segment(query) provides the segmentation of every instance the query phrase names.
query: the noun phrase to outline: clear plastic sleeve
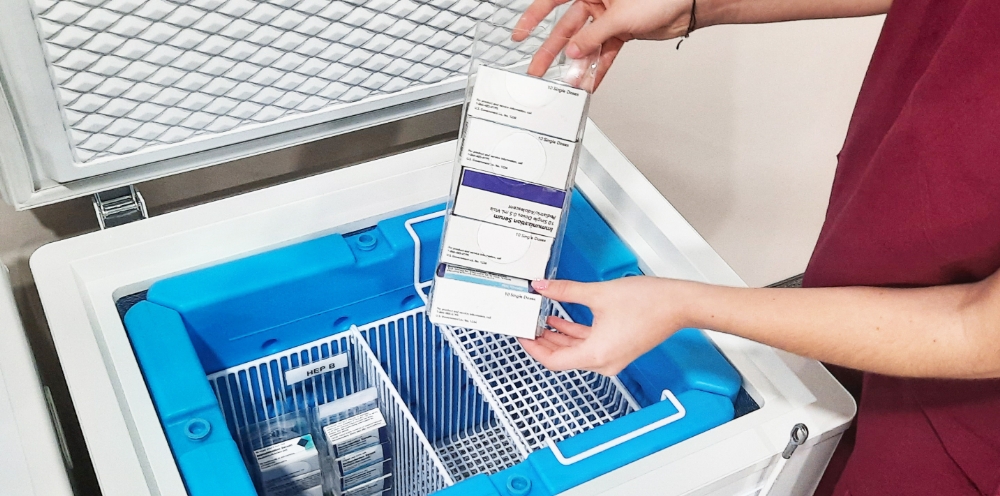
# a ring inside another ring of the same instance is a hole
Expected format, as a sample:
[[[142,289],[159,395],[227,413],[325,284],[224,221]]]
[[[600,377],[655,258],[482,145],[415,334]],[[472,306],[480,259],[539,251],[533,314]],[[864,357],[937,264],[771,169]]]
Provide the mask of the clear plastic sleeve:
[[[252,469],[259,494],[263,496],[322,496],[323,492],[324,478],[320,454],[315,443],[308,411],[297,411],[279,416],[275,418],[249,425],[241,434],[251,447]]]
[[[323,443],[325,482],[327,488],[335,495],[362,494],[379,494],[390,487],[393,468],[392,451],[384,415],[379,408],[377,390],[369,388],[316,407],[315,412],[316,437]]]
[[[599,52],[580,59],[571,59],[563,52],[570,39],[546,33],[553,22],[546,20],[533,32],[518,31],[509,20],[503,23],[484,21],[477,25],[454,170],[438,264],[429,303],[429,316],[434,323],[530,338],[536,337],[543,328],[549,302],[530,287],[531,280],[555,278],[591,94],[594,87]]]

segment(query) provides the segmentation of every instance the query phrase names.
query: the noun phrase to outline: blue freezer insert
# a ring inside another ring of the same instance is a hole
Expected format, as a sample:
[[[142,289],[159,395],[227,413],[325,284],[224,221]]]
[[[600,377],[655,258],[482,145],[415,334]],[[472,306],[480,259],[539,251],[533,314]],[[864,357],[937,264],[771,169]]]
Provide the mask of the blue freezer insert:
[[[143,300],[134,305],[127,314],[125,320],[137,356],[179,469],[191,494],[255,494],[255,490],[237,447],[230,434],[216,397],[205,378],[205,374],[180,315],[176,311]]]
[[[442,205],[379,222],[374,228],[345,235],[334,234],[159,281],[151,286],[146,297],[149,301],[174,309],[182,315],[195,348],[208,374],[306,343],[357,324],[367,323],[423,305],[413,286],[414,243],[404,227],[404,220],[443,209]],[[422,243],[421,266],[433,272],[444,219],[438,218],[415,226]]]
[[[383,322],[365,332],[370,345],[419,425],[444,460],[450,442],[464,432],[475,432],[504,459],[493,476],[474,476],[450,489],[457,494],[493,494],[475,492],[477,487],[495,486],[499,495],[526,490],[518,477],[524,477],[532,494],[557,493],[731,419],[742,379],[699,330],[683,330],[628,367],[619,377],[642,409],[564,440],[557,445],[569,456],[670,414],[671,404],[658,401],[663,388],[673,390],[689,413],[685,418],[566,468],[557,462],[550,449],[536,450],[524,462],[513,445],[502,444],[503,428],[475,384],[438,330],[425,321],[419,309],[423,303],[413,286],[414,243],[404,226],[406,220],[444,209],[437,206],[386,220],[359,232],[330,235],[165,279],[150,286],[145,300],[135,304],[125,313],[125,324],[181,473],[191,494],[255,494],[235,444],[226,432],[246,425],[240,417],[271,416],[290,407],[275,398],[295,395],[313,404],[344,395],[343,388],[312,389],[281,384],[286,370],[330,356],[331,351],[320,347],[312,353],[275,361],[257,378],[241,373],[229,383],[212,384],[219,389],[247,387],[253,388],[252,411],[232,407],[222,411],[205,376],[329,337],[354,325]],[[559,268],[560,277],[583,281],[601,281],[642,274],[636,259],[581,194],[574,190]],[[419,269],[422,280],[430,280],[438,252],[442,223],[440,217],[413,225],[420,242]],[[566,305],[567,312],[576,322],[591,323],[592,315],[584,306]],[[434,396],[431,407],[424,401],[429,389]],[[475,474],[461,473],[456,479]]]
[[[493,474],[479,474],[442,491],[436,492],[436,496],[554,496],[631,462],[647,456],[733,419],[733,404],[725,397],[696,390],[690,390],[677,395],[687,413],[682,419],[601,453],[569,465],[560,464],[550,449],[539,450],[529,455],[526,462]],[[677,412],[670,402],[659,402],[648,407],[556,444],[567,457],[630,432]]]

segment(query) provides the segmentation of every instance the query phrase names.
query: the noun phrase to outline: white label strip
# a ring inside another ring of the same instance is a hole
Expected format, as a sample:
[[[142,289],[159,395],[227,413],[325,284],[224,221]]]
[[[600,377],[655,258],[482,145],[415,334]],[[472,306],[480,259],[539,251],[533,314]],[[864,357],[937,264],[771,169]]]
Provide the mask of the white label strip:
[[[285,384],[289,385],[297,383],[318,375],[347,367],[348,363],[348,357],[346,353],[342,353],[326,359],[303,365],[294,369],[290,369],[285,372]]]

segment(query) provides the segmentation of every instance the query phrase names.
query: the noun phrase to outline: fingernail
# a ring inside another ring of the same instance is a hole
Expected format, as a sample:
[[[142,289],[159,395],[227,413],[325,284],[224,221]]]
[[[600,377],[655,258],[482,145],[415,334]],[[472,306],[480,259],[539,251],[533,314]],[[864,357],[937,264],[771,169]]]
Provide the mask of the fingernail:
[[[581,57],[582,55],[580,47],[576,43],[572,42],[567,46],[565,52],[568,57],[576,59]]]
[[[536,280],[531,282],[531,284],[534,289],[539,291],[543,291],[548,288],[549,282],[548,280]]]

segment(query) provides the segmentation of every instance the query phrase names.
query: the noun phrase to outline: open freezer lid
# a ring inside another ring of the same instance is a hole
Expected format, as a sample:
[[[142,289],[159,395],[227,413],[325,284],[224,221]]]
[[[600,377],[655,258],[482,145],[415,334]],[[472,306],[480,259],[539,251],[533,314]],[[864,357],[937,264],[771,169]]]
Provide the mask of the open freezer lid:
[[[287,147],[459,104],[463,97],[466,67],[477,20],[488,18],[496,24],[513,23],[530,0],[433,0],[425,3],[412,0],[266,0],[5,0],[0,29],[0,184],[4,199],[21,210]],[[510,40],[496,39],[496,57],[524,57]]]
[[[6,268],[0,263],[0,342],[4,343],[0,351],[0,468],[0,486],[6,494],[30,496],[59,496],[72,494],[67,472],[36,367],[15,304]]]

